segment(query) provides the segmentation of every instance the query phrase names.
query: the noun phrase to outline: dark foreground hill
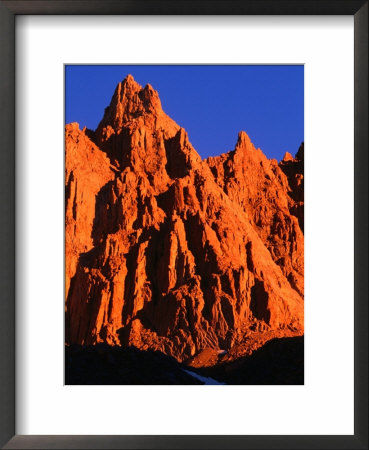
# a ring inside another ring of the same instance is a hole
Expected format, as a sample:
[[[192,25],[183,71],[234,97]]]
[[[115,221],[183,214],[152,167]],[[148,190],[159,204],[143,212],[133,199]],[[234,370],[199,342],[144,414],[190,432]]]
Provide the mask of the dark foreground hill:
[[[66,365],[66,384],[87,385],[101,384],[112,385],[128,384],[133,385],[142,385],[149,384],[153,385],[202,384],[250,384],[295,385],[304,383],[304,354],[303,337],[275,339],[270,341],[250,356],[242,357],[232,362],[224,363],[220,360],[215,366],[199,369],[180,363],[158,351],[141,351],[133,347],[114,347],[101,344],[86,347],[76,346],[66,347],[65,361]]]

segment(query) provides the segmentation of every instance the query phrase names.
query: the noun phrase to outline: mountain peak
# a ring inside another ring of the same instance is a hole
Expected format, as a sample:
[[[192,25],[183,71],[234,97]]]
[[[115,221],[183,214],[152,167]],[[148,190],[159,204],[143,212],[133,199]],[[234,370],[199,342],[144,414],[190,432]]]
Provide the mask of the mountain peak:
[[[98,136],[104,134],[104,129],[109,135],[117,133],[119,134],[124,126],[140,117],[145,117],[149,115],[156,117],[162,113],[162,108],[158,93],[149,83],[144,88],[138,83],[134,79],[132,75],[128,74],[116,87],[109,106],[105,110],[104,115],[96,131]]]
[[[286,151],[284,155],[283,160],[284,162],[289,161],[293,161],[294,159],[291,153]]]
[[[236,149],[239,148],[244,148],[247,150],[252,150],[254,149],[254,145],[252,143],[250,138],[246,132],[244,131],[240,131],[238,135],[238,141],[237,139]]]
[[[123,84],[127,84],[136,83],[136,81],[135,81],[133,76],[130,74],[128,74],[124,79],[122,82]]]
[[[142,90],[142,86],[137,82],[134,79],[132,75],[128,74],[116,87],[112,100],[113,100],[115,96],[118,96],[118,101],[122,101],[124,97],[129,98],[135,95],[138,91]]]
[[[116,87],[115,94],[119,92],[123,94],[124,93],[126,97],[129,97],[133,95],[137,92],[141,90],[142,90],[142,86],[137,82],[135,81],[134,77],[130,74],[128,74]]]
[[[149,84],[145,84],[147,85],[140,91],[139,96],[144,105],[146,111],[151,112],[161,111],[162,109],[161,103],[158,92]]]

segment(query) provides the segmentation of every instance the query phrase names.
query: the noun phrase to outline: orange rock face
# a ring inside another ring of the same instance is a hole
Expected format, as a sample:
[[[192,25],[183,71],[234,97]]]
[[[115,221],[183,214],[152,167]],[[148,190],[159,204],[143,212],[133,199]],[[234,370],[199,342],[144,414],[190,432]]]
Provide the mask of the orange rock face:
[[[175,357],[180,361],[193,357],[206,349],[227,350],[244,347],[250,339],[254,347],[265,342],[265,336],[303,334],[303,235],[299,221],[303,216],[303,199],[300,192],[298,158],[288,158],[279,164],[274,160],[268,160],[260,150],[256,150],[245,132],[240,132],[235,151],[203,161],[190,143],[187,133],[163,112],[158,94],[149,84],[144,89],[129,76],[117,88],[96,132],[80,131],[77,124],[66,125],[66,342],[70,344],[93,344],[104,342],[113,345],[133,345],[143,350],[150,348]]]
[[[302,232],[304,229],[304,144],[302,143],[295,157],[286,159],[286,157],[280,162],[279,166],[286,175],[291,189],[289,192],[290,197],[294,200],[290,209],[291,214],[295,215],[298,219]]]
[[[279,166],[276,160],[268,160],[260,149],[255,149],[246,133],[241,132],[234,151],[207,160],[217,183],[231,199],[242,207],[249,219],[253,227],[269,251],[273,260],[280,268],[293,289],[303,296],[304,290],[304,240],[303,233],[297,219],[292,214],[300,204],[295,201],[299,187],[293,173],[295,161],[288,152]],[[291,171],[291,176],[286,178],[287,166]],[[302,202],[302,219],[303,223],[303,200]]]
[[[114,179],[114,172],[111,167],[110,160],[79,128],[78,123],[70,123],[65,130],[66,151],[65,170],[65,187],[66,229],[65,235],[66,265],[66,292],[69,292],[70,281],[74,276],[80,255],[92,249],[94,245],[92,235],[93,224],[95,216],[96,196],[104,185],[110,180]]]

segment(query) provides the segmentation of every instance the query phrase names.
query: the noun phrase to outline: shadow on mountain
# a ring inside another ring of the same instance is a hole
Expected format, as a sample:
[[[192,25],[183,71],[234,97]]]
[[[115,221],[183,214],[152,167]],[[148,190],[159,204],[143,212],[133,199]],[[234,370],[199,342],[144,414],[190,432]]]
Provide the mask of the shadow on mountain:
[[[65,385],[201,385],[207,380],[206,384],[218,384],[212,382],[217,381],[221,384],[240,385],[304,385],[304,337],[298,337],[273,339],[249,356],[241,357],[231,362],[220,362],[212,367],[202,368],[195,368],[177,362],[174,358],[167,356],[160,352],[151,350],[143,351],[133,347],[114,347],[103,344],[92,346],[80,346],[74,345],[65,347]],[[201,375],[198,380],[195,375]]]
[[[142,351],[134,347],[114,347],[103,344],[92,346],[84,346],[74,345],[65,347],[65,385],[173,385],[204,384],[182,370],[180,364],[173,358],[165,355],[161,352],[152,350]]]
[[[226,384],[239,385],[304,385],[304,336],[297,337],[276,338],[269,341],[262,347],[249,356],[240,357],[236,361],[220,363],[214,366],[206,368],[190,369],[195,372],[204,376],[213,378]]]

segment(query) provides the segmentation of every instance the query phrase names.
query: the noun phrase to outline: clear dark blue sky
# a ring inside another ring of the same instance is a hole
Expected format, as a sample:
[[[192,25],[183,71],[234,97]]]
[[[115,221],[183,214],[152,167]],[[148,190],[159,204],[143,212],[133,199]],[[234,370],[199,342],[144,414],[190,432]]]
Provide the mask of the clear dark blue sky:
[[[190,141],[202,157],[218,155],[234,148],[239,130],[243,130],[247,132],[255,146],[260,147],[269,158],[281,159],[285,151],[295,154],[304,138],[304,69],[302,65],[242,65],[206,66],[192,65],[166,66],[144,65],[68,65],[65,69],[65,123],[75,122],[94,130],[103,116],[104,108],[109,104],[117,83],[123,80],[130,73],[137,82],[144,86],[149,83],[158,91],[164,111],[188,132]]]

